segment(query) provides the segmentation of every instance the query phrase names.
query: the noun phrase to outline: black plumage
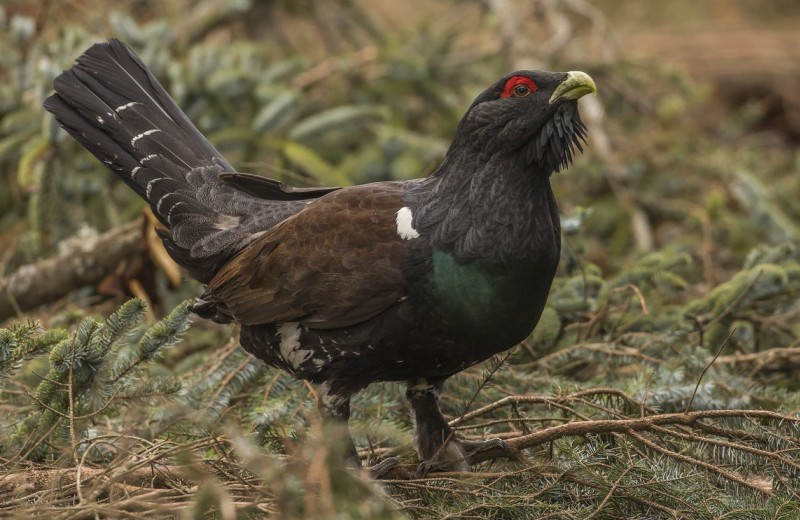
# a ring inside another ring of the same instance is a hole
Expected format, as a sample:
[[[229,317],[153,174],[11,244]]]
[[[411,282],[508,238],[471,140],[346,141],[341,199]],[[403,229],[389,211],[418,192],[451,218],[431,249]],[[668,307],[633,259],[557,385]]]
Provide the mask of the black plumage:
[[[468,110],[440,167],[429,178],[340,188],[295,189],[273,180],[236,172],[188,120],[141,61],[121,42],[113,40],[92,46],[55,83],[56,93],[44,103],[62,126],[146,201],[169,231],[160,233],[170,256],[207,287],[192,309],[201,316],[221,322],[241,322],[241,345],[264,362],[319,385],[321,410],[330,418],[347,421],[351,395],[375,381],[405,381],[416,424],[417,451],[424,462],[437,455],[440,467],[463,468],[470,453],[484,446],[455,438],[437,406],[444,379],[520,342],[532,332],[543,309],[558,262],[560,250],[559,216],[549,180],[550,174],[567,166],[586,133],[577,111],[576,98],[596,90],[593,81],[582,72],[519,71],[509,74],[481,93]],[[352,444],[350,458],[358,461]]]

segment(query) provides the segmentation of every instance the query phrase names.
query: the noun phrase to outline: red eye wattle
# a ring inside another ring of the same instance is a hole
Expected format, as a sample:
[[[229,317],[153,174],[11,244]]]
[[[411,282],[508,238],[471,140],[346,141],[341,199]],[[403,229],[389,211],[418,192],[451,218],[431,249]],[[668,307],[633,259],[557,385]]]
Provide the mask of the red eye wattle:
[[[506,81],[504,88],[499,98],[518,97],[524,97],[532,93],[536,92],[538,88],[534,81],[525,76],[513,76]]]

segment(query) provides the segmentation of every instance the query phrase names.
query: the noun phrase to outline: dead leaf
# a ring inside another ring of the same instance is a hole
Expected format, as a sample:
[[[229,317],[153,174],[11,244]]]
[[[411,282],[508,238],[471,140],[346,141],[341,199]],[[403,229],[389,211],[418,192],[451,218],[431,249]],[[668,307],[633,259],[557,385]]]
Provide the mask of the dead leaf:
[[[179,285],[181,278],[181,268],[169,255],[163,245],[161,239],[156,232],[156,228],[166,229],[155,217],[151,210],[146,210],[145,214],[147,221],[147,225],[145,231],[145,237],[149,256],[158,269],[160,269],[166,276],[170,287],[174,288]]]

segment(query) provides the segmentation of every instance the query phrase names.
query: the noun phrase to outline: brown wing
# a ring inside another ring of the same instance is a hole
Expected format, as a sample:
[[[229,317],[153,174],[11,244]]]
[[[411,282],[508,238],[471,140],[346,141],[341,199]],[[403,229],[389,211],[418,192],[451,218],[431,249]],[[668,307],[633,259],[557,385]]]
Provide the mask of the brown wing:
[[[249,325],[297,321],[314,328],[338,328],[362,322],[376,315],[395,303],[405,295],[405,285],[401,270],[405,252],[405,241],[397,234],[396,213],[404,205],[397,185],[379,183],[340,190],[316,200],[303,210],[266,232],[221,269],[209,283],[203,300],[221,302],[238,322]]]

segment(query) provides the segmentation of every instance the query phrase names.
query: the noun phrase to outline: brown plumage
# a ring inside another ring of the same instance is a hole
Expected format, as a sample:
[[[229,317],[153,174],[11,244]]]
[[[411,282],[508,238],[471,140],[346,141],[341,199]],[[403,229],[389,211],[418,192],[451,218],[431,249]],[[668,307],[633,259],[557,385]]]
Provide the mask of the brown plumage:
[[[399,186],[379,183],[338,191],[310,203],[303,210],[266,231],[223,267],[209,283],[201,299],[206,302],[217,304],[220,315],[233,317],[244,325],[293,322],[318,329],[331,329],[350,326],[372,318],[400,300],[406,292],[402,273],[393,266],[405,258],[405,245],[396,232],[395,215],[404,205]]]

